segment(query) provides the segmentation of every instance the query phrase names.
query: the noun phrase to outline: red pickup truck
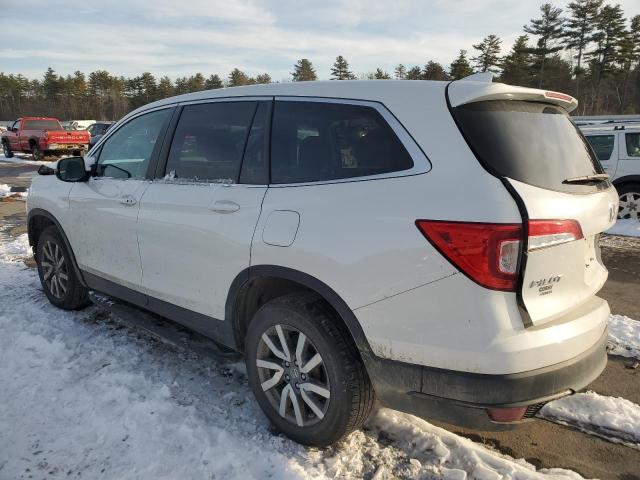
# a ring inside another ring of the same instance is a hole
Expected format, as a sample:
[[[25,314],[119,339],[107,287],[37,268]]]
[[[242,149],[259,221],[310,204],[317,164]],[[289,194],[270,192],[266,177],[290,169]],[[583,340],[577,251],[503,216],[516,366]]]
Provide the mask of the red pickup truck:
[[[39,117],[24,117],[15,121],[1,136],[4,157],[11,158],[15,152],[31,153],[34,160],[42,160],[47,156],[75,155],[82,156],[88,149],[90,134],[86,131],[70,131],[64,130],[59,121],[55,118]]]

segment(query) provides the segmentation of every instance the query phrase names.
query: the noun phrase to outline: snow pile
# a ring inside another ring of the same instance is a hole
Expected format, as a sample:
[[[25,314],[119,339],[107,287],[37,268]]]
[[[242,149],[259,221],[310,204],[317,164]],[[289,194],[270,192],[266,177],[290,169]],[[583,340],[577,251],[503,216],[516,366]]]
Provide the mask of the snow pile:
[[[16,192],[18,191],[13,191],[12,187],[5,184],[0,184],[0,200],[4,198],[9,197],[17,199],[26,199],[28,193],[25,191]]]
[[[640,448],[640,406],[624,398],[603,396],[593,392],[574,394],[549,403],[540,411],[539,415],[555,422],[575,427],[585,432],[606,438],[615,442],[628,444]]]
[[[638,321],[622,315],[610,315],[608,322],[608,352],[612,354],[640,359],[640,321]]]
[[[640,221],[636,219],[618,219],[616,223],[608,230],[605,233],[612,235],[616,235],[634,237],[640,237]]]
[[[24,157],[19,154],[14,154],[14,157],[10,158],[6,158],[1,152],[0,154],[0,161],[3,162],[20,164],[37,165],[51,165],[52,161],[38,161],[32,160],[31,155],[25,156]]]
[[[341,445],[325,449],[307,449],[275,434],[254,400],[242,368],[233,362],[216,361],[170,345],[116,320],[103,308],[94,306],[79,312],[64,312],[53,307],[42,294],[36,272],[21,261],[30,252],[25,234],[10,242],[0,237],[0,439],[0,478],[30,477],[119,479],[124,478],[284,478],[437,477],[453,479],[580,479],[580,475],[564,470],[536,470],[531,464],[502,455],[414,417],[385,409],[378,412],[363,431],[355,432]]]

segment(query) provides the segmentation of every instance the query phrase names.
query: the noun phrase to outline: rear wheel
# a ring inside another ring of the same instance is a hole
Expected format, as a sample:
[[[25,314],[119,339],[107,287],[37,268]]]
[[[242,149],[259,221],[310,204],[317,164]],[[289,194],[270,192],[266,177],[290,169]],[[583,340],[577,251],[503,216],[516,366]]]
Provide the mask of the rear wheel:
[[[3,155],[7,158],[12,158],[14,155],[9,144],[7,142],[3,142],[2,144],[3,150]]]
[[[623,186],[618,189],[619,197],[619,207],[618,218],[623,219],[631,219],[640,220],[640,184],[629,184]]]
[[[34,143],[34,144],[31,145],[31,151],[33,160],[37,161],[41,161],[43,157],[42,151],[40,149],[38,145]]]
[[[44,291],[51,303],[60,308],[68,310],[79,309],[89,304],[88,289],[81,284],[74,271],[70,254],[56,226],[50,226],[43,231],[38,240],[36,248],[36,258],[40,280]]]
[[[334,443],[361,426],[370,414],[374,400],[374,392],[357,350],[349,334],[326,302],[312,294],[293,294],[277,298],[264,305],[256,314],[250,324],[246,342],[246,358],[249,383],[261,408],[277,429],[299,443],[314,446],[324,446]]]

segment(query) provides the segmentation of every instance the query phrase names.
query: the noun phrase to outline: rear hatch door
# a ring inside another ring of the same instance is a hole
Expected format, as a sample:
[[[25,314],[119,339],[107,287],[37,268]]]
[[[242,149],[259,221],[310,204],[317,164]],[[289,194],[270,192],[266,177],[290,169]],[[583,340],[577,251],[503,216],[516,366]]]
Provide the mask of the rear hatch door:
[[[523,310],[526,324],[538,325],[556,319],[588,300],[600,290],[607,278],[607,271],[600,258],[598,236],[615,222],[617,210],[617,196],[588,143],[569,117],[566,109],[575,105],[575,101],[566,95],[526,89],[528,95],[518,95],[517,89],[509,95],[485,96],[476,102],[468,97],[457,104],[451,100],[451,111],[460,130],[478,159],[489,172],[500,178],[519,204],[524,224],[521,250],[520,277],[517,294]]]

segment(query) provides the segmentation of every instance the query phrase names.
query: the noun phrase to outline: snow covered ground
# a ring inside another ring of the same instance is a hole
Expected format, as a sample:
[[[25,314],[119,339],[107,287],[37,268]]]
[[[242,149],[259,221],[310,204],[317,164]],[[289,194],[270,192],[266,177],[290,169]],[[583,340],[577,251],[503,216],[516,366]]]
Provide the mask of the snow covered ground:
[[[23,200],[26,199],[28,192],[26,191],[12,191],[16,189],[4,184],[0,184],[0,199],[10,197]],[[23,188],[18,190],[24,190]]]
[[[168,345],[118,321],[103,309],[95,306],[80,312],[63,312],[52,307],[40,290],[36,272],[20,261],[29,251],[25,234],[14,240],[0,238],[0,430],[0,478],[38,477],[61,478],[141,479],[184,478],[358,478],[366,476],[379,479],[397,477],[494,480],[503,479],[581,479],[575,472],[557,469],[538,470],[523,460],[515,460],[412,416],[385,409],[380,410],[364,430],[353,433],[343,445],[324,449],[306,449],[275,433],[258,408],[247,385],[241,364],[203,359],[192,352]]]
[[[615,442],[624,443],[634,447],[640,449],[640,406],[623,398],[603,396],[593,392],[587,392],[577,394],[557,400],[548,404],[540,411],[539,415],[550,420],[575,427],[585,432],[603,437]]]
[[[616,223],[610,229],[606,231],[607,234],[614,235],[626,236],[631,237],[640,237],[640,221],[633,219],[618,219]]]
[[[610,315],[608,324],[609,328],[608,345],[608,351],[613,354],[628,357],[632,357],[640,359],[640,321],[638,321],[622,315]]]

